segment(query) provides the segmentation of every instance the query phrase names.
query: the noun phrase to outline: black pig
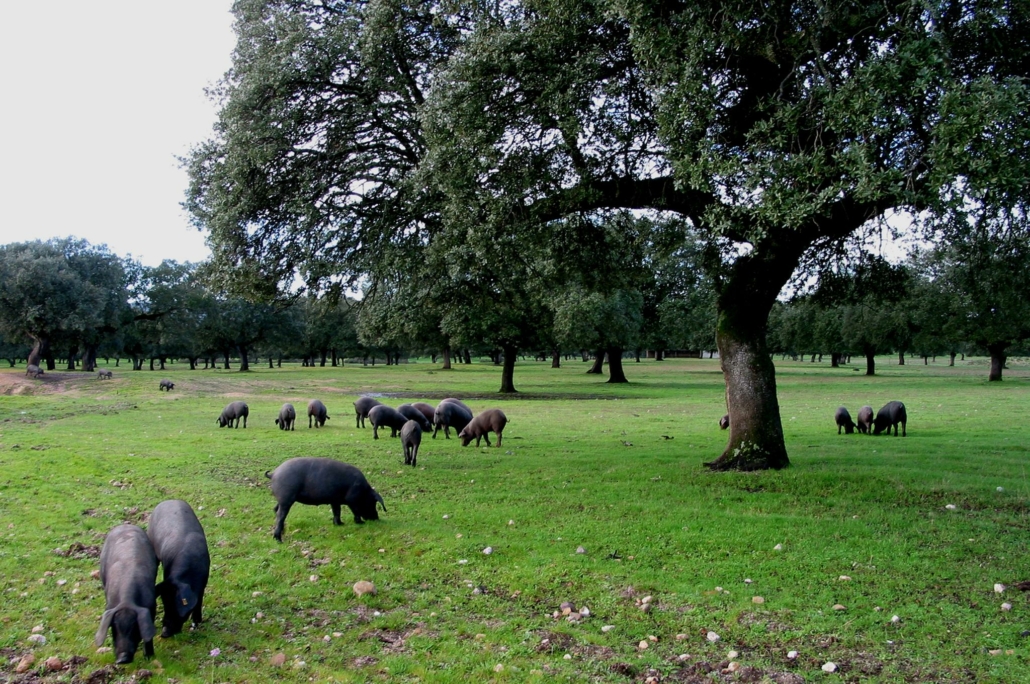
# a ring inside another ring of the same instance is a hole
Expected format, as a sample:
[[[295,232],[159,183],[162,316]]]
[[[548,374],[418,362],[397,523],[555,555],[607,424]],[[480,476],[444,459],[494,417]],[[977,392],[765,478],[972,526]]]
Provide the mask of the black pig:
[[[467,446],[474,438],[478,448],[481,438],[486,440],[487,447],[491,446],[488,434],[491,430],[497,434],[497,447],[501,446],[503,430],[508,420],[505,415],[500,409],[489,409],[474,417],[458,435],[462,442],[462,446]]]
[[[429,431],[432,427],[431,419],[428,419],[420,409],[412,404],[403,404],[395,410],[409,420],[415,420],[423,431]]]
[[[309,430],[312,426],[313,421],[316,428],[324,427],[325,421],[330,418],[327,414],[327,409],[323,403],[319,400],[315,399],[310,401],[308,405]]]
[[[378,431],[379,427],[391,427],[391,437],[396,437],[399,431],[409,419],[391,407],[381,404],[373,407],[368,414],[368,418],[373,427],[374,435],[374,439],[378,439]]]
[[[107,603],[94,639],[97,647],[104,643],[109,628],[112,632],[117,665],[131,663],[139,646],[143,642],[146,656],[154,657],[153,641],[155,634],[157,558],[147,534],[136,525],[119,525],[108,533],[100,555],[100,576]]]
[[[417,463],[417,456],[421,441],[423,431],[419,423],[414,420],[410,420],[405,423],[400,432],[400,439],[404,453],[404,464],[415,467]]]
[[[376,406],[381,405],[381,402],[371,397],[360,397],[354,404],[356,415],[356,427],[364,428],[364,421],[371,409]]]
[[[201,624],[204,593],[209,579],[210,559],[206,537],[202,526],[190,505],[183,500],[166,500],[157,505],[151,515],[147,532],[157,558],[163,567],[163,580],[157,587],[164,609],[162,637],[169,637],[181,632],[187,617],[191,617],[194,626]]]
[[[863,434],[869,434],[873,423],[873,410],[871,406],[866,405],[859,410],[857,418],[857,427],[859,432]]]
[[[296,415],[295,407],[289,403],[285,403],[281,408],[278,416],[275,420],[275,424],[282,430],[294,430]]]
[[[332,510],[334,524],[341,525],[341,505],[347,505],[353,514],[355,523],[360,524],[365,520],[378,520],[377,501],[386,510],[382,497],[371,487],[363,474],[355,466],[331,459],[302,457],[287,460],[271,472],[266,471],[265,475],[271,479],[271,490],[278,503],[275,507],[277,514],[273,537],[281,543],[284,523],[292,504],[318,505],[329,504]]]
[[[453,428],[458,432],[464,429],[473,418],[471,410],[459,400],[453,399],[445,399],[435,408],[433,438],[435,438],[440,428],[444,428],[445,438],[449,438],[449,428]]]
[[[856,426],[845,406],[841,406],[836,410],[834,418],[835,422],[838,427],[838,434],[841,434],[841,428],[843,427],[846,434],[853,434]]]
[[[240,419],[242,418],[244,428],[246,428],[249,411],[247,404],[241,401],[237,401],[229,404],[225,407],[216,422],[221,427],[229,426],[235,428],[239,428]]]
[[[885,430],[889,434],[892,426],[894,430],[894,437],[898,434],[897,425],[900,423],[902,427],[902,437],[906,436],[907,413],[904,404],[899,401],[891,401],[881,408],[874,419],[873,430],[873,435],[878,435]]]

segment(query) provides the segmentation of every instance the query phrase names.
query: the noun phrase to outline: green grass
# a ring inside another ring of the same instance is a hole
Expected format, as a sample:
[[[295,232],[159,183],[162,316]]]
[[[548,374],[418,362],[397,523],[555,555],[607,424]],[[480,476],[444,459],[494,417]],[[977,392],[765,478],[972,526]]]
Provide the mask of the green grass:
[[[161,373],[116,370],[112,382],[70,373],[50,373],[42,385],[21,380],[22,368],[2,372],[0,413],[0,682],[14,670],[8,662],[34,650],[38,658],[85,656],[78,677],[113,664],[112,653],[96,653],[92,641],[104,604],[95,558],[56,555],[74,544],[99,547],[113,525],[140,521],[167,497],[187,499],[205,526],[214,564],[200,629],[155,642],[156,661],[141,657],[112,676],[126,682],[142,667],[153,672],[152,682],[291,681],[641,681],[650,673],[672,681],[712,681],[733,649],[744,671],[725,679],[786,681],[783,672],[811,681],[1030,681],[1027,596],[1011,587],[1001,596],[992,587],[1030,579],[1026,408],[1030,403],[1030,369],[1014,361],[1003,382],[987,384],[985,363],[899,367],[882,358],[876,378],[822,364],[778,362],[779,398],[792,467],[781,472],[709,473],[700,464],[719,455],[727,435],[718,429],[724,393],[717,360],[627,363],[628,385],[608,386],[575,360],[554,371],[545,363],[523,362],[516,369],[517,398],[498,396],[499,368],[479,363],[445,372],[426,362],[400,366],[190,372],[180,365]],[[456,439],[424,438],[418,469],[403,468],[400,443],[354,427],[352,401],[365,391],[404,394],[386,403],[460,396],[476,410],[500,406],[510,419],[501,449],[462,447]],[[270,536],[274,516],[264,471],[300,454],[338,458],[360,467],[389,507],[378,523],[333,527],[328,507],[294,506],[280,546]],[[892,399],[906,402],[909,437],[837,436],[832,416],[836,406],[882,405]],[[315,396],[327,404],[331,418],[325,428],[282,433],[272,423],[284,400],[302,409]],[[238,397],[251,405],[247,430],[218,429],[214,421],[223,406]],[[592,613],[577,625],[551,616],[565,600]],[[360,579],[374,581],[379,594],[358,599],[350,587]],[[26,639],[39,624],[48,643],[33,649]],[[157,392],[162,376],[177,382],[173,393]],[[636,601],[652,595],[654,608],[645,614]],[[827,660],[841,667],[835,675],[820,671]],[[280,652],[288,659],[280,670],[269,663]],[[50,681],[71,681],[71,671],[49,676]],[[644,652],[637,643],[657,637]]]

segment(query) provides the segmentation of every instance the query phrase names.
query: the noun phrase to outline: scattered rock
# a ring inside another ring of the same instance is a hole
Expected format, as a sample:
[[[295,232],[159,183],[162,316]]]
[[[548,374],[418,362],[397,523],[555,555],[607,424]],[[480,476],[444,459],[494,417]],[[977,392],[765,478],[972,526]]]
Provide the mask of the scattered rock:
[[[145,681],[153,676],[153,672],[147,669],[141,669],[136,671],[135,675],[136,681]]]
[[[740,664],[732,660],[727,666],[727,667],[722,670],[723,673],[728,674],[735,672],[740,669]]]
[[[792,650],[787,653],[787,658],[791,660],[797,659],[799,654],[796,650]]]
[[[515,524],[514,520],[509,519],[508,524],[509,526],[513,526]]]
[[[783,545],[779,543],[774,546],[774,550],[779,551],[780,551],[783,549]]]
[[[713,631],[708,631],[706,635],[707,640],[713,643],[717,642],[722,638],[718,634]]]
[[[1004,652],[1000,649],[993,649],[988,651],[989,654],[993,656],[997,656],[1002,654]]]
[[[601,627],[601,632],[606,633],[612,631],[616,627],[613,625],[605,625]]]
[[[22,674],[28,671],[32,667],[36,660],[35,656],[32,654],[27,654],[19,660],[15,668],[15,672],[18,674]]]
[[[739,652],[735,650],[732,650],[727,653],[727,659],[732,660],[738,657],[739,656]]]
[[[49,658],[45,662],[45,666],[48,671],[54,672],[62,670],[64,667],[64,662],[58,657],[54,656]]]
[[[821,669],[826,672],[833,673],[837,671],[838,667],[836,664],[831,661],[826,663],[822,665]]]
[[[28,637],[28,641],[36,645],[40,646],[45,645],[47,641],[45,636],[41,634],[33,634]]]
[[[1003,492],[1004,490],[1004,488],[1000,486],[999,485],[996,489],[997,492]]]
[[[91,571],[91,578],[95,579],[99,579],[100,577],[100,573],[99,569],[98,569]]]
[[[953,504],[947,504],[945,507],[946,509],[951,510],[956,510],[957,506]]]
[[[842,575],[838,577],[839,581],[851,581],[851,577],[846,575]]]
[[[764,597],[760,596],[755,596],[752,598],[752,602],[756,604],[764,604],[765,600]]]
[[[586,607],[582,607],[579,612],[579,614],[583,617],[587,617],[591,615],[590,609]]]
[[[896,624],[900,622],[901,620],[899,616],[894,614],[891,618],[891,622]]]
[[[750,584],[753,582],[752,579],[748,578],[747,577],[744,581],[745,584]]]
[[[999,593],[999,594],[1003,593],[1006,589],[1006,585],[1000,583],[996,583],[995,585],[994,583],[994,589],[995,593]]]
[[[645,650],[649,648],[649,643],[645,640],[641,640],[638,644],[638,649],[641,650]]]
[[[252,597],[256,597],[255,598],[260,596],[264,593],[260,591],[253,591],[252,593]]]
[[[833,606],[833,610],[838,611],[845,611],[846,609],[845,605],[840,604],[836,604]]]
[[[483,549],[482,553],[486,555],[489,555],[493,553],[493,548],[488,546],[484,549]]]
[[[356,582],[353,586],[353,590],[356,595],[361,596],[368,594],[376,595],[377,591],[373,583],[364,580]]]
[[[105,647],[101,647],[97,648],[96,653],[99,654],[103,654],[108,653],[112,651],[112,649],[113,648],[104,646]]]
[[[1001,605],[1001,610],[1004,611],[1011,611],[1012,607],[1012,604],[1006,602]]]
[[[46,628],[42,625],[37,625],[32,628],[31,633],[33,634],[37,634],[42,633],[45,629]]]
[[[318,575],[315,575],[313,574],[309,576],[309,581],[313,582],[317,582],[319,578]]]
[[[684,633],[680,633],[675,635],[675,639],[678,641],[682,641],[687,639],[688,635]]]
[[[498,663],[498,664],[494,666],[493,671],[497,673],[499,673],[503,672],[504,668],[503,664]]]
[[[578,546],[576,550],[577,555],[578,554],[584,554],[586,553],[586,549],[582,546]]]
[[[563,602],[559,608],[563,615],[568,615],[572,613],[572,612],[576,610],[574,605],[570,602]]]
[[[286,655],[281,652],[272,656],[270,660],[270,664],[275,667],[280,667],[284,665],[286,661]]]

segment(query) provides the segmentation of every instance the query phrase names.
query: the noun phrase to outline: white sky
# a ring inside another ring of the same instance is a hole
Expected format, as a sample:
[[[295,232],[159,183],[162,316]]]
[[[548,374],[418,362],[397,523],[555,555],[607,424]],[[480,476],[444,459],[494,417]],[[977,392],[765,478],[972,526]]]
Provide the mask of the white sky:
[[[179,0],[161,3],[136,0],[51,0],[44,2],[0,1],[0,240],[0,244],[73,235],[154,266],[164,260],[201,261],[211,254],[201,233],[192,227],[180,206],[188,181],[176,158],[210,136],[217,109],[203,92],[230,68],[235,39],[232,29],[231,0]]]

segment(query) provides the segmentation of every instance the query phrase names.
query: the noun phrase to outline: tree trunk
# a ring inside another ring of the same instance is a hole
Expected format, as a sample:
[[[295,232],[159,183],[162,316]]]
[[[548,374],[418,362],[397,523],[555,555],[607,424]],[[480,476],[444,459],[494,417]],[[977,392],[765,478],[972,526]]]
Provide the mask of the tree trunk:
[[[900,366],[904,366],[905,364],[905,354],[903,350],[899,350],[898,354],[899,356],[899,361],[898,365]]]
[[[991,360],[988,381],[1001,381],[1004,367],[1007,359],[1007,355],[1005,351],[1008,347],[1008,343],[999,343],[995,344],[987,345]]]
[[[188,357],[189,367],[190,365],[190,370],[196,370],[197,362],[197,358],[199,357]]]
[[[68,355],[67,371],[76,371],[76,357],[78,353],[78,346],[74,344],[71,348]]]
[[[950,355],[949,366],[953,367],[955,364],[956,352],[951,352]]]
[[[243,345],[239,345],[240,359],[240,365],[239,372],[249,371],[249,351],[247,346]]]
[[[274,369],[274,360],[272,355],[270,354],[268,358],[268,365],[269,369]]]
[[[319,367],[325,367],[328,354],[328,349],[321,349],[320,352],[320,360]]]
[[[82,370],[86,372],[92,372],[96,369],[97,351],[97,344],[86,344],[82,359]]]
[[[160,370],[164,371],[165,370],[165,366],[166,358],[162,356],[160,357],[159,358],[159,364]]]
[[[560,350],[556,348],[557,349],[552,350],[552,359],[551,368],[560,368],[561,355]]]
[[[605,349],[600,349],[595,352],[594,362],[591,367],[587,372],[587,374],[603,374],[603,366],[605,354]]]
[[[467,349],[465,349],[463,355],[464,359],[464,363],[468,365],[471,365],[472,361],[470,351]]]
[[[451,355],[451,348],[447,345],[443,350],[443,357],[442,370],[449,370],[452,368]]]
[[[513,379],[514,369],[517,351],[516,347],[512,345],[504,346],[503,353],[502,378],[499,393],[516,393],[517,391],[514,386]]]
[[[149,362],[149,370],[151,371],[155,371],[154,362],[155,361],[154,357],[150,357]]]
[[[925,355],[923,356],[924,360],[924,366],[927,365],[928,365],[928,356]]]
[[[656,349],[655,352],[655,360],[657,361],[661,361],[665,360],[664,351],[665,350],[660,349]]]
[[[739,470],[746,471],[784,468],[790,464],[785,445],[776,390],[775,365],[768,348],[766,338],[769,314],[780,290],[790,277],[802,254],[804,245],[768,245],[766,250],[757,245],[752,253],[736,260],[718,292],[716,341],[726,385],[726,399],[730,423],[728,444],[719,458],[704,465],[714,470]]]
[[[609,376],[608,383],[629,383],[625,375],[622,362],[623,349],[612,347],[607,350],[609,366]]]
[[[868,349],[865,353],[867,364],[866,376],[875,376],[875,351],[868,351]]]
[[[635,361],[636,363],[640,363],[641,359],[641,351],[638,347],[635,351]]]
[[[332,348],[331,353],[331,367],[337,367],[338,363],[338,356],[336,348]]]
[[[840,365],[840,361],[841,355],[838,353],[831,353],[831,368],[838,368]]]

